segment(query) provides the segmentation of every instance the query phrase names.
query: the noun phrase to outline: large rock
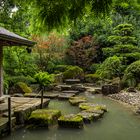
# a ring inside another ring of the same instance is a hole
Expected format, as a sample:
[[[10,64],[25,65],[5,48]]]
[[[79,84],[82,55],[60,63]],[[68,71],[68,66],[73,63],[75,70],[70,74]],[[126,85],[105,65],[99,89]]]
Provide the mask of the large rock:
[[[39,109],[37,110],[32,112],[30,117],[29,118],[28,123],[30,128],[34,128],[47,127],[47,129],[49,125],[54,124],[56,123],[58,118],[61,116],[61,112],[58,110],[53,110],[43,109]]]
[[[120,92],[121,89],[119,85],[117,84],[112,85],[114,84],[106,84],[108,85],[103,85],[102,88],[102,94],[105,95],[114,94]]]
[[[83,128],[83,118],[81,116],[73,114],[71,114],[62,116],[58,119],[58,123],[60,127],[75,128]]]

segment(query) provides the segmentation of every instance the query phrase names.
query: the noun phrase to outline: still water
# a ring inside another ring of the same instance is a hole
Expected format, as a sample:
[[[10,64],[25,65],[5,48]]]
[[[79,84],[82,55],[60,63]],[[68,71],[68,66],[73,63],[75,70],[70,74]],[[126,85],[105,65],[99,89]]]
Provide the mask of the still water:
[[[104,97],[100,96],[96,96],[96,97],[89,95],[84,95],[88,97],[88,100],[92,102],[106,104],[108,108],[108,113],[106,113],[102,119],[96,122],[94,122],[90,124],[86,124],[83,129],[61,129],[56,126],[53,127],[48,130],[47,129],[35,130],[32,131],[24,128],[17,131],[13,133],[9,136],[3,138],[0,140],[140,140],[140,117],[134,115],[132,111],[129,109],[118,103]],[[64,101],[52,100],[51,101],[49,105],[49,108],[57,109],[61,110],[63,114],[75,113],[79,112],[79,111],[78,107],[71,106],[68,101]]]

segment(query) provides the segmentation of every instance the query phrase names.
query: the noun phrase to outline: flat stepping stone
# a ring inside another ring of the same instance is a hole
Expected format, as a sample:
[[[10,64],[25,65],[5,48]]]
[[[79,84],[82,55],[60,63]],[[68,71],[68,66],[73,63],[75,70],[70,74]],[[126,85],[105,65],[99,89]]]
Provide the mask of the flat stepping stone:
[[[85,112],[90,112],[91,113],[98,114],[98,118],[99,116],[100,118],[104,115],[104,111],[102,110],[97,110],[93,108],[85,110]]]
[[[91,123],[91,122],[93,119],[94,114],[89,112],[85,112],[83,111],[77,114],[77,115],[81,116],[83,119],[84,123]]]
[[[102,88],[98,87],[93,87],[95,88],[91,87],[89,87],[87,88],[87,92],[88,92],[92,94],[102,94]]]
[[[39,128],[44,127],[48,128],[49,125],[54,124],[58,121],[57,120],[61,115],[61,111],[57,110],[43,109],[39,109],[37,110],[36,110],[32,112],[30,117],[29,118],[28,122],[29,126],[29,128]]]
[[[75,97],[71,97],[69,100],[69,102],[73,105],[79,105],[79,103],[82,103],[87,101],[85,97],[79,96]]]
[[[85,110],[89,109],[102,110],[105,112],[107,112],[107,108],[106,105],[99,104],[89,103],[80,103],[79,106],[80,109]]]
[[[80,79],[66,79],[65,82],[67,84],[75,84],[80,83]]]
[[[86,87],[81,84],[74,84],[73,86],[72,84],[72,89],[75,90],[79,91],[80,92],[85,92],[86,91]]]
[[[75,96],[75,94],[69,93],[70,94],[63,93],[59,95],[58,98],[59,99],[69,99],[71,97]]]
[[[73,94],[78,94],[79,92],[80,91],[70,90],[61,91],[64,93]]]
[[[81,116],[73,114],[68,114],[70,115],[65,115],[61,116],[58,120],[58,123],[60,127],[71,128],[83,128],[83,118]]]
[[[35,98],[36,97],[37,98],[41,98],[41,97],[40,93],[38,96],[37,93],[26,93],[25,92],[24,97]],[[57,98],[58,96],[58,94],[54,93],[50,94],[52,93],[47,94],[49,93],[44,93],[43,96],[43,98]]]
[[[72,90],[71,87],[71,85],[58,85],[59,88],[61,88],[61,91],[68,90]]]
[[[103,116],[101,114],[90,111],[86,110],[83,111],[81,111],[81,112],[77,114],[82,116],[85,123],[90,123],[91,121],[95,121],[101,118]]]
[[[44,94],[46,98],[50,98],[53,99],[58,97],[60,95],[57,93],[51,93],[47,94],[49,93],[44,93]]]
[[[13,97],[24,97],[24,95],[20,93],[16,93],[11,96]]]

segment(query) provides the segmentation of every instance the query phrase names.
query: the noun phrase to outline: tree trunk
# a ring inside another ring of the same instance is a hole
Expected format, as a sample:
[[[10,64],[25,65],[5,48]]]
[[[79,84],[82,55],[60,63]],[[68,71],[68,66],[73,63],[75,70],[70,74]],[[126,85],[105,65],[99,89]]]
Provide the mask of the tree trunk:
[[[2,97],[3,93],[3,48],[4,47],[0,46],[0,97]]]

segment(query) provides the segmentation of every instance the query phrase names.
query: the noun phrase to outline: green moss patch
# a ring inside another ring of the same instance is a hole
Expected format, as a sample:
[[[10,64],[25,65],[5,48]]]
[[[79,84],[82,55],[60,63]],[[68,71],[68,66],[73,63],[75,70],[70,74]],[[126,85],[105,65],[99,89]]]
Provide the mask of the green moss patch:
[[[56,123],[58,118],[61,116],[61,112],[58,110],[53,110],[43,109],[39,109],[37,110],[32,112],[30,118],[29,116],[29,121],[28,121],[31,126],[36,128],[41,127],[47,127],[52,124],[55,124]]]
[[[69,100],[69,102],[73,105],[79,105],[79,103],[82,103],[87,101],[85,97],[79,96],[75,97],[71,97]]]
[[[107,108],[106,105],[102,105],[101,103],[101,105],[92,103],[80,103],[79,106],[79,108],[83,110],[92,109],[92,108],[96,110],[104,110],[102,111],[107,112]]]
[[[65,115],[61,116],[58,120],[58,123],[60,127],[75,128],[82,128],[83,126],[83,118],[81,116],[73,114],[68,114],[70,115]]]

